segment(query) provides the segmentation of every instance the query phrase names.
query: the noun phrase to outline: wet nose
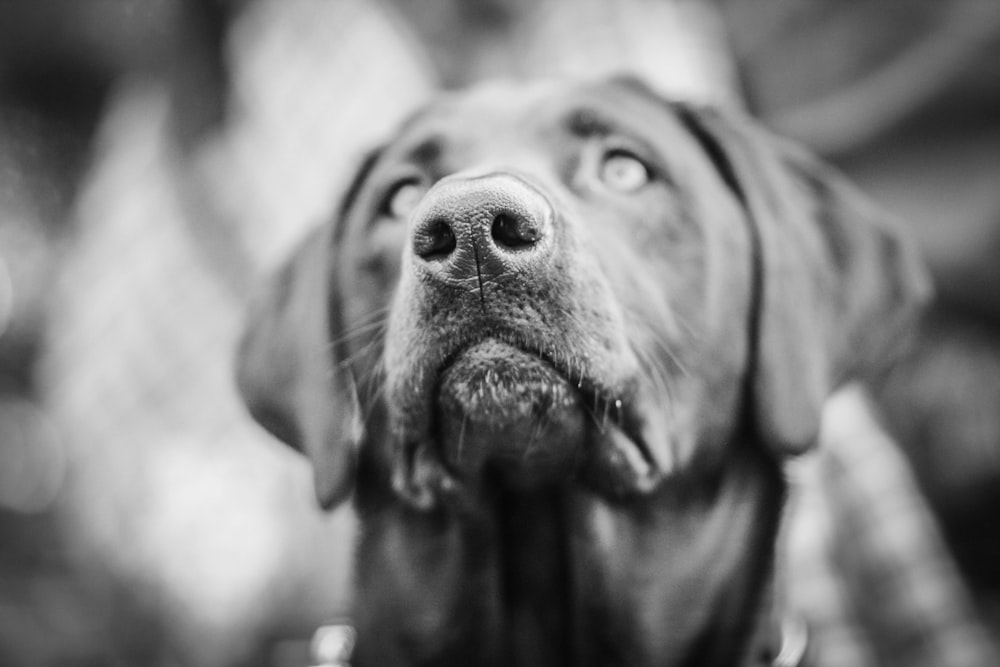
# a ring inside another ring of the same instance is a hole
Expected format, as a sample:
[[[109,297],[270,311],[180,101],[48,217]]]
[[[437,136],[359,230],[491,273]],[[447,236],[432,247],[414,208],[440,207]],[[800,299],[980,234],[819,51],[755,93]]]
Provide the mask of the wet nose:
[[[530,270],[549,255],[553,233],[553,211],[548,199],[535,187],[517,175],[506,173],[492,173],[468,177],[454,176],[440,182],[429,191],[415,212],[412,230],[412,250],[417,261],[443,278],[459,281],[474,277],[495,276],[517,269]]]

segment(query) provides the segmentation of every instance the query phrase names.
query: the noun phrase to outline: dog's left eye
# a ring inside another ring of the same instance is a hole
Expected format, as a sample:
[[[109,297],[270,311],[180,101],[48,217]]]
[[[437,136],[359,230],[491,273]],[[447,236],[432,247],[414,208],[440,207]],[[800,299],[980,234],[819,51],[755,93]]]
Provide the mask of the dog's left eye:
[[[621,150],[615,150],[607,153],[604,157],[600,166],[600,178],[610,188],[617,191],[627,193],[635,192],[650,182],[651,176],[649,169],[640,159],[628,152]]]
[[[392,188],[385,199],[384,211],[388,216],[398,219],[402,219],[409,216],[423,197],[427,189],[423,184],[415,181],[403,181]]]

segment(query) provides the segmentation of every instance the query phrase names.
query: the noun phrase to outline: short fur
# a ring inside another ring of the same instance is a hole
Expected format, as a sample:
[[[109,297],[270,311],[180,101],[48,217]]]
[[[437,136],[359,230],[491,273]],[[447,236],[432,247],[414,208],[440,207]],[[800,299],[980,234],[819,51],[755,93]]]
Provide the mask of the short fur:
[[[443,97],[417,114],[364,163],[336,218],[310,236],[273,283],[251,318],[239,358],[239,384],[253,415],[274,434],[311,457],[321,505],[331,508],[351,495],[363,526],[357,556],[357,665],[758,665],[759,649],[771,643],[773,553],[785,491],[781,463],[814,445],[823,400],[842,382],[884,367],[927,291],[922,265],[889,221],[829,168],[738,115],[668,103],[633,81],[494,85]],[[605,172],[623,155],[645,166],[646,181],[623,187]],[[399,215],[398,183],[415,187],[414,209]]]

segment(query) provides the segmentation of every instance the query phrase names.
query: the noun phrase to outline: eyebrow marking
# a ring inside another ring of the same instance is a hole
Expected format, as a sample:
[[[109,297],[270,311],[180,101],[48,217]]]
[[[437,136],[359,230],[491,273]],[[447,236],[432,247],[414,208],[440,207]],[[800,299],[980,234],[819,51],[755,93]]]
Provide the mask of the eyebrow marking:
[[[603,137],[620,132],[620,126],[606,115],[591,107],[584,107],[573,110],[562,123],[570,133],[582,138]]]
[[[445,145],[445,138],[441,135],[433,135],[424,139],[406,153],[407,159],[421,166],[429,167],[439,162],[444,151]]]

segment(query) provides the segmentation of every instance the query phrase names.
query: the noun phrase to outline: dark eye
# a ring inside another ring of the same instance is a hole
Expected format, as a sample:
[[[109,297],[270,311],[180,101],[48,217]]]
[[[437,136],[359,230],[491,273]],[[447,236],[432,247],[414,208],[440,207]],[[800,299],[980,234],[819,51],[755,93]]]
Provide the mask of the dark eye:
[[[387,216],[399,219],[405,219],[411,214],[423,197],[426,191],[426,187],[417,181],[404,181],[393,187],[385,199],[384,210]]]
[[[641,160],[628,152],[620,150],[615,150],[607,153],[604,157],[600,166],[600,179],[611,189],[619,192],[628,193],[636,192],[650,182],[651,178],[650,171]]]

